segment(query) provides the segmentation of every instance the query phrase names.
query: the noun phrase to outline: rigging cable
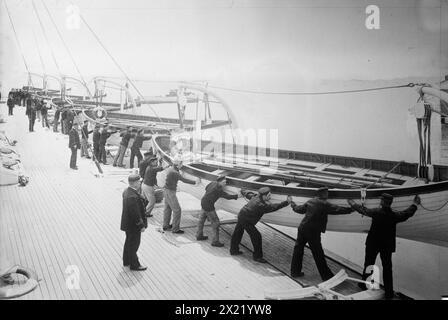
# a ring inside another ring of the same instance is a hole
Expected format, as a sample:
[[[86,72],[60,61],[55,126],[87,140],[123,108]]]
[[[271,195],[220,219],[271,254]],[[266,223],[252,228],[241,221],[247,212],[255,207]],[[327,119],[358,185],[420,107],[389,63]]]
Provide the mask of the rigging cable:
[[[32,2],[33,8],[40,25],[46,41],[49,48],[55,65],[57,69],[59,75],[62,75],[59,65],[55,56],[54,51],[50,43],[41,19],[35,4],[34,0],[32,0]]]
[[[107,49],[98,36],[93,30],[82,15],[80,13],[79,15],[80,17],[89,30],[96,39],[101,46],[114,63],[116,66],[122,73],[125,77],[127,81],[131,84],[136,91],[142,100],[144,97],[142,94],[132,81],[127,74],[121,67],[110,52]],[[154,110],[150,104],[148,104],[151,109],[160,121],[162,124],[163,122],[162,120],[156,111]],[[166,125],[166,129],[168,128]]]
[[[33,35],[36,45],[39,55],[40,61],[41,62],[44,75],[45,77],[46,71],[45,65],[44,63],[41,52],[36,36],[34,29],[33,30]]]
[[[391,89],[409,87],[413,87],[417,84],[411,83],[407,83],[409,84],[392,86],[378,87],[362,89],[350,90],[331,91],[321,92],[282,92],[262,91],[248,90],[229,88],[217,86],[213,86],[209,85],[210,88],[218,89],[235,92],[246,93],[256,94],[275,95],[322,95],[331,94],[352,93],[372,91]]]
[[[24,64],[29,76],[30,76],[30,71],[24,55],[22,47],[19,41],[17,33],[15,28],[14,25],[9,9],[7,5],[7,1],[5,0],[4,3],[9,19],[15,36],[16,41],[18,45],[19,50],[21,54]]]
[[[47,12],[47,13],[55,28],[58,34],[73,63],[79,75],[81,80],[88,92],[89,96],[91,96],[91,95],[86,82],[82,75],[74,58],[62,35],[53,18],[47,6],[43,0],[41,0],[42,3]],[[33,0],[33,4],[34,4],[34,0]]]

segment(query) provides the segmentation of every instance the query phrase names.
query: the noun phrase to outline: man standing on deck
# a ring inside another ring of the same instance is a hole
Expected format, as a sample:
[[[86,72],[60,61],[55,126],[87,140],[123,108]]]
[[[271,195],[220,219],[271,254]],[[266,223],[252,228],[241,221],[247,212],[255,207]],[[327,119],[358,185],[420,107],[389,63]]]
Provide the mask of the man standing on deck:
[[[139,193],[141,184],[141,178],[138,174],[133,174],[128,177],[129,186],[123,193],[123,204],[121,222],[121,230],[126,233],[126,237],[123,252],[123,266],[135,271],[143,271],[147,269],[147,267],[141,265],[138,258],[137,253],[141,240],[141,233],[144,232],[147,227],[147,220],[145,216],[143,200]]]
[[[47,101],[47,100],[42,99],[42,106],[41,110],[42,122],[42,127],[46,127],[45,126],[49,129],[50,127],[48,121],[48,113],[49,105]]]
[[[106,152],[105,146],[108,138],[114,133],[117,131],[109,131],[109,128],[107,124],[105,124],[102,130],[100,135],[99,146],[100,153],[99,156],[99,161],[106,165],[107,165]]]
[[[99,144],[100,138],[100,133],[99,128],[100,130],[100,126],[99,124],[95,124],[95,128],[94,128],[92,137],[93,147],[93,155],[95,160],[100,161],[100,156],[99,158],[100,150]]]
[[[262,237],[259,231],[257,230],[256,225],[264,214],[276,211],[287,206],[291,203],[291,198],[289,195],[286,201],[276,204],[270,203],[271,193],[271,189],[268,187],[263,187],[258,190],[258,194],[256,195],[249,193],[245,196],[251,197],[249,201],[240,211],[238,215],[238,220],[231,238],[230,255],[238,255],[243,253],[239,249],[239,245],[242,239],[245,230],[249,234],[253,247],[253,260],[262,263],[268,263],[263,257],[262,246]]]
[[[128,127],[126,132],[122,132],[120,135],[122,138],[121,143],[120,141],[119,149],[114,159],[113,166],[116,167],[118,161],[118,166],[120,167],[124,167],[123,163],[123,159],[125,155],[130,140],[133,136],[133,131],[132,127]]]
[[[134,166],[134,160],[136,156],[138,161],[137,166],[139,166],[141,161],[143,157],[141,153],[140,149],[142,146],[144,141],[149,140],[153,137],[151,136],[144,136],[143,133],[143,129],[141,129],[136,132],[136,135],[133,143],[131,147],[130,162],[130,168],[132,169]]]
[[[36,109],[32,98],[30,94],[28,94],[26,102],[26,115],[28,116],[29,120],[29,132],[34,132],[34,125],[36,118]]]
[[[173,162],[173,166],[167,170],[165,183],[164,190],[164,207],[163,226],[163,230],[167,230],[171,229],[172,233],[181,234],[185,232],[180,229],[181,215],[181,208],[178,201],[176,194],[178,181],[181,180],[182,182],[194,185],[198,183],[194,181],[183,177],[179,172],[182,167],[182,161],[179,156],[174,158]],[[171,216],[173,213],[173,219],[172,224],[170,224]]]
[[[15,102],[13,98],[11,93],[10,93],[7,100],[8,111],[8,115],[13,115],[13,111],[15,104]]]
[[[414,215],[418,206],[421,202],[420,198],[417,194],[413,200],[413,205],[402,211],[396,211],[391,209],[391,205],[393,201],[393,196],[384,192],[381,196],[380,208],[369,209],[357,204],[352,199],[346,200],[353,209],[362,214],[372,218],[372,223],[366,239],[365,260],[362,280],[366,280],[369,274],[366,274],[367,267],[374,265],[379,252],[381,258],[383,269],[383,279],[386,299],[392,299],[394,295],[393,286],[392,259],[392,254],[396,249],[396,224],[405,221]],[[365,290],[366,286],[360,283],[360,287]]]
[[[145,213],[147,217],[152,217],[151,213],[153,209],[156,202],[155,192],[155,188],[157,185],[157,173],[163,171],[164,169],[162,166],[158,165],[158,159],[155,155],[149,160],[149,164],[145,170],[144,179],[142,185],[142,195],[147,199],[148,203],[145,209]]]
[[[88,129],[88,120],[86,120],[85,119],[84,124],[81,130],[81,136],[82,134],[81,141],[81,157],[85,157],[84,156],[88,159],[92,159],[91,158],[89,155],[88,148],[89,141],[88,143],[89,134],[93,132],[92,129],[90,132]]]
[[[199,218],[197,230],[196,239],[199,241],[208,239],[208,237],[203,235],[203,231],[205,220],[207,219],[211,222],[211,226],[213,233],[213,237],[211,245],[217,247],[222,247],[225,245],[219,241],[219,230],[220,222],[219,218],[216,213],[214,205],[217,200],[222,197],[228,200],[232,199],[237,200],[238,196],[237,194],[233,195],[226,193],[223,189],[226,183],[226,176],[218,176],[217,180],[208,184],[205,189],[206,191],[204,195],[201,200],[201,206],[202,210]]]
[[[74,111],[70,109],[67,110],[66,118],[67,128],[67,132],[71,132],[70,131],[72,127],[74,122],[74,119],[76,115]]]
[[[81,147],[78,130],[77,131],[78,127],[77,123],[74,123],[69,133],[69,148],[71,149],[70,168],[76,170],[79,168],[76,166],[77,156],[77,150]]]
[[[330,279],[334,275],[327,265],[321,242],[321,233],[325,233],[328,217],[328,215],[337,215],[350,214],[354,210],[351,208],[341,207],[328,202],[328,187],[320,187],[316,193],[316,197],[309,200],[304,205],[297,205],[291,201],[291,206],[294,212],[305,215],[298,228],[297,238],[295,243],[291,266],[291,277],[300,277],[304,276],[302,269],[302,264],[305,245],[308,243],[313,255],[318,270],[323,281]]]
[[[61,107],[57,106],[54,114],[53,131],[54,132],[58,132],[59,119],[60,117],[61,111]]]
[[[144,178],[146,170],[149,165],[151,159],[153,155],[152,149],[151,147],[149,151],[144,153],[144,157],[143,161],[139,164],[139,173],[142,178]]]

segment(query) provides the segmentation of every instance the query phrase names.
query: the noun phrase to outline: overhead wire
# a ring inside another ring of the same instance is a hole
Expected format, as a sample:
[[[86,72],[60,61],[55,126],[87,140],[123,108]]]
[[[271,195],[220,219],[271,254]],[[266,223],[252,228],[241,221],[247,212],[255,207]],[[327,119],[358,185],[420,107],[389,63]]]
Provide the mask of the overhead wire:
[[[20,43],[11,15],[9,9],[7,5],[7,0],[5,0],[4,3],[9,19],[11,24],[16,41],[20,52],[26,69],[29,76],[29,78],[31,73],[24,54],[23,51],[23,49]]]
[[[71,59],[75,68],[79,75],[81,80],[89,94],[90,95],[91,95],[86,82],[72,54],[70,49],[66,43],[58,27],[53,18],[47,6],[43,0],[41,0],[42,3],[53,25],[56,30],[58,35],[61,40]],[[33,0],[33,4],[34,4],[34,0]]]
[[[43,34],[45,38],[47,44],[50,49],[53,61],[57,69],[59,76],[63,75],[62,74],[59,65],[55,56],[53,48],[51,45],[46,32],[43,24],[37,9],[34,0],[32,0],[32,5],[35,13],[38,20]]]

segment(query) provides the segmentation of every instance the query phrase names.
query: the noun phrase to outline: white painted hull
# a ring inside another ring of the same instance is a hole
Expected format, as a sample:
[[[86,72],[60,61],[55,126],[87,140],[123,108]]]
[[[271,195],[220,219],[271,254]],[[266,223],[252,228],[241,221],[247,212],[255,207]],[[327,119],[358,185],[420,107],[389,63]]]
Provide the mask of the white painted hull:
[[[397,225],[397,236],[402,238],[444,246],[448,246],[448,204],[440,210],[436,211],[428,211],[420,207],[412,218],[404,222]],[[330,231],[363,233],[369,230],[371,223],[371,219],[355,212],[349,215],[328,216],[327,230]],[[261,221],[278,225],[293,227],[297,227],[305,215],[295,213],[289,206],[275,212],[264,215]],[[448,199],[448,190],[425,194],[420,195],[423,203],[427,209],[435,209],[441,207]],[[231,200],[219,199],[216,203],[215,207],[237,215],[242,207],[248,202],[244,197],[237,200]],[[205,187],[210,181],[202,179],[200,184],[196,186],[179,182],[178,186],[178,190],[188,193],[200,200],[205,192]],[[392,208],[396,210],[404,210],[412,204],[413,195],[395,197]],[[367,199],[365,203],[366,207],[372,208],[379,206],[380,199]],[[346,199],[329,199],[330,202],[342,206],[348,206]],[[310,198],[306,197],[293,197],[293,201],[298,204],[303,204]],[[273,194],[271,202],[279,202],[285,200],[285,196],[281,195]],[[226,191],[235,194],[239,193],[240,189],[230,186],[226,186]],[[163,186],[164,180],[164,171],[159,176],[159,184]],[[196,179],[191,175],[184,172],[184,176],[190,179]]]

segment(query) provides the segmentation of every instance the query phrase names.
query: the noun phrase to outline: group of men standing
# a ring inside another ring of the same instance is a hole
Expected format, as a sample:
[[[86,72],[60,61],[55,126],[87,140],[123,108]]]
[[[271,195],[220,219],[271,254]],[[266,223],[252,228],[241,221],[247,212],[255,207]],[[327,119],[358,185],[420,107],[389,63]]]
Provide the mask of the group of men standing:
[[[395,250],[396,224],[405,221],[414,215],[420,202],[420,198],[417,194],[410,206],[402,211],[397,211],[390,208],[394,198],[386,193],[382,194],[380,208],[368,209],[352,200],[347,200],[349,207],[342,207],[328,202],[328,187],[317,188],[315,197],[298,206],[289,195],[284,202],[276,203],[271,203],[271,191],[269,187],[261,187],[257,193],[242,191],[242,196],[249,200],[241,209],[230,241],[230,255],[239,255],[244,253],[238,249],[244,232],[248,232],[253,248],[253,260],[260,263],[268,262],[263,258],[262,243],[262,236],[255,226],[264,214],[276,211],[289,205],[294,212],[304,215],[299,226],[291,263],[291,277],[303,277],[302,265],[305,245],[308,244],[323,282],[334,276],[327,264],[321,242],[321,236],[326,230],[328,215],[340,215],[349,214],[355,211],[372,218],[372,224],[366,240],[365,263],[362,277],[364,281],[371,275],[367,273],[368,267],[374,265],[378,254],[380,254],[383,268],[383,277],[386,299],[393,299],[392,254]],[[226,176],[219,176],[216,181],[210,183],[206,186],[205,193],[201,200],[202,209],[197,228],[196,239],[200,241],[209,239],[203,233],[204,222],[207,218],[210,222],[213,235],[211,245],[217,247],[224,247],[223,243],[219,241],[219,230],[220,220],[216,213],[214,205],[219,198],[238,200],[239,195],[226,193],[223,189],[226,183]],[[176,194],[177,184],[180,179],[183,183],[195,184],[199,182],[184,178],[179,171],[182,167],[182,161],[175,158],[172,166],[166,171],[166,182],[164,188],[164,195],[165,201],[163,219],[163,231],[170,230],[178,235],[184,232],[180,228],[181,209]],[[126,239],[123,257],[123,262],[125,266],[131,261],[138,261],[137,255],[138,245],[129,246],[129,242],[134,236],[127,237],[132,228],[125,227],[129,215],[135,215],[128,210],[128,201],[136,196],[128,196],[133,193],[128,188],[123,194],[122,231],[126,231]],[[145,170],[144,182],[141,193],[145,195],[146,173],[152,172],[152,178],[164,169],[157,162],[157,158],[151,158],[148,162],[155,162]],[[141,226],[140,234],[144,229],[142,222],[149,216],[145,213],[148,209],[152,210],[153,205],[141,206],[141,211],[134,216],[135,226]],[[134,181],[140,180],[140,176],[130,176],[128,181]],[[140,270],[138,266],[131,263],[131,270]],[[130,251],[133,258],[127,258]],[[173,214],[172,224],[170,224],[172,212]],[[365,285],[360,285],[361,288],[366,289]]]

